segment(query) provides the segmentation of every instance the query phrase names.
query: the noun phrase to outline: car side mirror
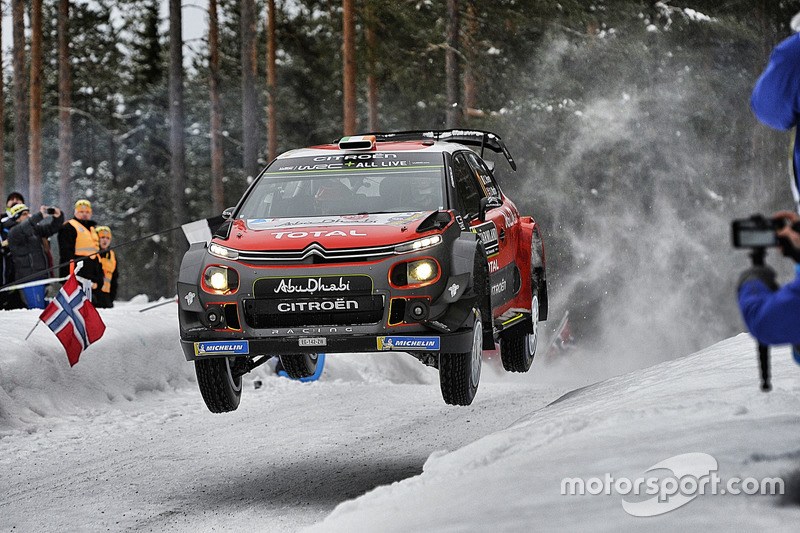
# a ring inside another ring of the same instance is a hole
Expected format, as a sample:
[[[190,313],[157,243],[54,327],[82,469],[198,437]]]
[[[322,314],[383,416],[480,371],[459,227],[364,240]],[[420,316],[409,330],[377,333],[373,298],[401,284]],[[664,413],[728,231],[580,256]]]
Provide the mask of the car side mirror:
[[[486,212],[490,209],[500,207],[502,206],[502,200],[497,197],[492,196],[486,197],[480,199],[480,205],[478,217],[481,222],[485,222],[486,216]]]
[[[235,210],[235,205],[234,207],[230,207],[225,209],[222,213],[222,218],[225,220],[230,220],[233,216],[233,214]]]

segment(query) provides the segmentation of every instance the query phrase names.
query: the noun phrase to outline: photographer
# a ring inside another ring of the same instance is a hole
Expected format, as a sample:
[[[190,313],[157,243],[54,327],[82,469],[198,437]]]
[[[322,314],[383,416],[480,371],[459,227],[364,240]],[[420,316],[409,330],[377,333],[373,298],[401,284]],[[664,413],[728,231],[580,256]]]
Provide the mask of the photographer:
[[[767,67],[756,83],[750,101],[753,112],[760,121],[770,127],[781,130],[789,130],[796,127],[800,113],[800,33],[796,33],[777,45],[771,54]],[[800,166],[800,136],[796,135],[793,153],[793,179],[791,184],[795,202],[800,204],[800,185],[797,171]],[[791,20],[791,29],[796,32],[800,31],[800,12]]]
[[[768,266],[754,261],[754,265],[741,275],[738,287],[738,302],[745,323],[752,334],[762,345],[789,344],[800,346],[800,264],[794,280],[778,289],[775,271]],[[775,129],[787,130],[797,126],[800,115],[800,34],[796,33],[777,45],[771,55],[768,65],[756,83],[750,101],[753,112],[760,121]],[[800,218],[795,212],[778,212],[774,218],[779,221],[777,232],[777,241],[784,255],[800,263]],[[800,209],[800,183],[797,178],[800,165],[800,136],[796,136],[794,146],[792,192],[799,211]],[[791,27],[794,32],[800,31],[800,12],[791,21]],[[800,363],[800,354],[795,347],[795,357]]]
[[[48,254],[44,242],[48,238],[58,232],[63,222],[63,215],[58,208],[49,208],[42,206],[38,212],[32,215],[28,207],[23,204],[16,204],[11,211],[11,216],[18,223],[9,230],[8,241],[15,268],[16,279],[30,281],[34,279],[43,279],[47,277],[47,270],[50,266]],[[23,289],[24,296],[28,309],[45,308],[45,285],[39,285]]]
[[[752,267],[744,272],[739,281],[738,301],[745,323],[752,334],[761,343],[766,345],[779,344],[787,344],[800,345],[800,275],[783,287],[778,288],[775,271],[767,265]],[[784,255],[793,258],[796,262],[800,262],[800,235],[797,224],[800,219],[796,213],[786,211],[776,214],[774,218],[786,220],[787,224],[777,231],[778,242]]]

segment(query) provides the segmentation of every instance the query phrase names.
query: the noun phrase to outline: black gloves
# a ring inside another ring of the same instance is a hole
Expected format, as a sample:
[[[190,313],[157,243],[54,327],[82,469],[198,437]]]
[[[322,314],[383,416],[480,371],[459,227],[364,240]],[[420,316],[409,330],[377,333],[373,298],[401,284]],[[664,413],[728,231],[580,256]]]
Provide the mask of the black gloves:
[[[778,236],[778,242],[780,246],[782,254],[787,257],[792,258],[796,263],[800,263],[800,249],[793,245],[789,238],[781,236]],[[797,231],[794,226],[793,227],[794,230]]]
[[[761,266],[753,266],[743,272],[740,276],[737,286],[737,292],[739,291],[744,283],[751,280],[761,280],[771,291],[776,291],[779,287],[776,280],[776,272],[770,267],[766,265]]]

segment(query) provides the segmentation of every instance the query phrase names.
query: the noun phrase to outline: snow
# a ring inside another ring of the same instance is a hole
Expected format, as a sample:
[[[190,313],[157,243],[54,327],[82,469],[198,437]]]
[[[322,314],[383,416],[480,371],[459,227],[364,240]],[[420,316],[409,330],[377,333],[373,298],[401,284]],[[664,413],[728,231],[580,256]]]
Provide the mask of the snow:
[[[382,354],[328,355],[322,379],[308,384],[277,377],[267,365],[247,377],[240,410],[220,416],[208,413],[197,390],[192,365],[184,360],[178,341],[175,307],[171,302],[143,313],[147,300],[138,298],[100,312],[107,326],[106,335],[82,354],[80,362],[71,369],[55,336],[42,324],[25,340],[39,313],[23,310],[0,313],[3,342],[0,363],[0,531],[242,531],[466,531],[707,530],[796,530],[800,507],[782,504],[781,496],[691,491],[701,475],[678,474],[681,460],[690,473],[703,461],[711,461],[726,490],[731,480],[780,480],[788,493],[798,486],[800,372],[786,347],[773,349],[773,392],[760,392],[754,340],[746,333],[720,342],[700,352],[598,381],[606,355],[577,349],[549,363],[539,354],[529,375],[510,375],[498,370],[495,360],[486,360],[479,393],[470,408],[449,407],[440,400],[437,373],[407,356]],[[661,490],[680,480],[685,492],[643,504],[652,494],[633,495],[631,485],[656,476]],[[561,493],[565,481],[584,481],[586,494]],[[645,510],[650,514],[635,518],[623,508],[623,501]],[[661,463],[673,466],[671,471],[651,468]]]

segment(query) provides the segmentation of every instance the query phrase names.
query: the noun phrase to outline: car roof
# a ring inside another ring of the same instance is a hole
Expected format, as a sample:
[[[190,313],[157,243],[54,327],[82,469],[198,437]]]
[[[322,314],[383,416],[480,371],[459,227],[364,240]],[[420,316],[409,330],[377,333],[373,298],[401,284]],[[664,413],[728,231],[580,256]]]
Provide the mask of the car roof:
[[[332,143],[293,150],[281,154],[278,159],[324,155],[330,155],[333,150],[343,153],[365,153],[406,151],[451,153],[472,147],[479,147],[481,157],[486,148],[504,155],[512,169],[516,171],[516,164],[501,138],[492,132],[477,130],[421,130],[419,131],[381,132],[344,137]]]

